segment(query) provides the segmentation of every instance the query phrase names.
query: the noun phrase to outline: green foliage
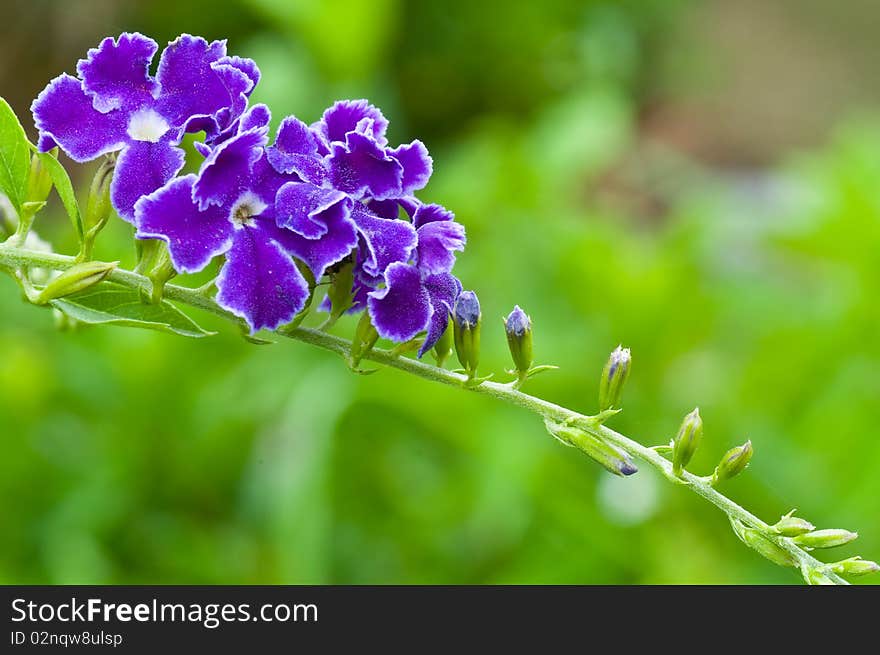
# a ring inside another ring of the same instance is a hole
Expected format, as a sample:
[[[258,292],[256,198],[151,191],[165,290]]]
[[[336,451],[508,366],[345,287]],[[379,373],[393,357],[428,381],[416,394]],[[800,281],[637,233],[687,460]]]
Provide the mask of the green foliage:
[[[50,304],[70,319],[90,325],[108,325],[155,330],[185,336],[198,338],[214,334],[201,328],[191,319],[167,300],[154,304],[149,303],[136,291],[110,283],[104,283],[79,293],[52,300]]]
[[[27,139],[23,129],[17,117],[5,99],[0,96],[0,189],[7,197],[17,212],[21,213],[22,207],[26,200],[26,193],[30,163],[30,152]]]
[[[74,229],[80,240],[83,236],[83,223],[79,207],[71,181],[66,170],[57,160],[57,153],[38,153],[37,155],[51,178],[54,187],[60,199]]]

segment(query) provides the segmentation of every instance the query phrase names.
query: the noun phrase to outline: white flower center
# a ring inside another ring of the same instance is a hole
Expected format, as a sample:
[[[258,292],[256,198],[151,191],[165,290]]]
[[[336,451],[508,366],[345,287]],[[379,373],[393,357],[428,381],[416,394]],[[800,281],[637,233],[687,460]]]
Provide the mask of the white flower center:
[[[147,108],[139,110],[132,115],[129,122],[127,130],[128,135],[133,139],[138,141],[157,142],[161,139],[170,128],[166,121],[155,111]]]
[[[248,190],[240,196],[233,206],[230,213],[230,219],[236,227],[253,226],[252,219],[266,210],[267,206],[260,198]]]

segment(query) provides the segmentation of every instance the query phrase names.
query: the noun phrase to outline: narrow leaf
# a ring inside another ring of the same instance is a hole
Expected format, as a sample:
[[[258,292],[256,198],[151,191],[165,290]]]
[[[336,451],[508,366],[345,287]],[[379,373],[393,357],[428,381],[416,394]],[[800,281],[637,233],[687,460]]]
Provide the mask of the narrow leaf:
[[[25,133],[18,119],[6,100],[0,97],[0,190],[7,196],[17,212],[21,213],[21,208],[25,198],[30,161],[28,143]]]
[[[83,223],[79,207],[71,181],[64,167],[52,153],[38,153],[37,155],[48,173],[69,217],[78,237],[82,242],[83,234]]]
[[[68,316],[81,322],[94,325],[113,325],[149,329],[197,338],[214,334],[203,329],[179,309],[166,300],[156,304],[144,303],[138,291],[106,282],[83,292],[51,301],[51,305]]]

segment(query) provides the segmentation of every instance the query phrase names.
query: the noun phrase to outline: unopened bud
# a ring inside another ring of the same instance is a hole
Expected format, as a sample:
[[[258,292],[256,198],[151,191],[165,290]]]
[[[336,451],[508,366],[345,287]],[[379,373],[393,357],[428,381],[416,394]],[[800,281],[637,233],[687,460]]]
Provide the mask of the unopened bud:
[[[750,440],[744,444],[731,449],[724,455],[715,470],[712,481],[714,483],[732,478],[742,472],[748,465],[754,452]]]
[[[786,567],[794,567],[798,564],[793,556],[780,546],[768,538],[759,531],[753,528],[748,527],[738,520],[732,518],[731,523],[736,534],[743,542],[767,559],[778,565]]]
[[[46,304],[51,300],[67,296],[86,289],[104,280],[117,266],[119,262],[102,262],[92,261],[77,264],[63,272],[49,282],[45,288],[41,290],[34,300],[35,304]]]
[[[448,312],[445,308],[442,310],[447,312],[446,325],[440,337],[434,344],[433,353],[437,366],[442,368],[445,362],[451,353],[453,346],[453,339],[452,330],[449,325]]]
[[[83,227],[85,232],[94,235],[103,228],[112,212],[112,205],[110,197],[110,188],[116,163],[115,158],[105,158],[100,165],[91,183],[85,213],[83,217]]]
[[[27,182],[26,199],[26,203],[33,203],[41,206],[47,199],[52,187],[52,180],[50,174],[43,164],[39,155],[35,153],[32,157],[29,174]]]
[[[480,348],[481,313],[479,301],[474,291],[464,291],[456,299],[453,310],[454,344],[458,359],[470,379],[474,377],[479,362]]]
[[[509,348],[516,370],[522,375],[528,373],[533,361],[532,338],[532,326],[530,318],[517,304],[505,320],[505,330]]]
[[[330,315],[334,321],[340,317],[352,306],[353,300],[354,274],[354,265],[352,261],[345,261],[337,267],[330,271],[330,284],[327,295],[331,305],[330,311]]]
[[[790,537],[795,537],[815,530],[815,526],[804,519],[788,515],[782,517],[773,527],[777,533],[783,536]]]
[[[703,423],[697,407],[692,412],[686,415],[674,440],[673,449],[673,472],[678,476],[692,458],[698,447],[703,435]]]
[[[619,408],[623,388],[628,377],[631,363],[631,355],[630,350],[619,345],[611,354],[602,371],[599,388],[599,410],[603,411],[614,408]]]
[[[351,367],[357,367],[360,361],[373,347],[377,341],[379,336],[377,331],[373,325],[368,311],[364,311],[356,328],[355,335],[351,345],[350,358]]]
[[[880,571],[880,566],[875,562],[868,560],[863,560],[860,556],[856,556],[829,565],[830,570],[839,575],[860,576]]]
[[[576,447],[613,474],[621,477],[631,475],[638,472],[638,468],[626,452],[607,442],[589,433],[574,427],[558,424],[547,420],[546,426],[550,434],[567,445]]]
[[[841,529],[823,529],[803,534],[794,538],[795,543],[806,548],[830,548],[844,545],[858,538],[858,534],[853,532]]]
[[[829,586],[837,584],[827,574],[820,570],[816,569],[809,569],[804,574],[807,583],[812,586]]]

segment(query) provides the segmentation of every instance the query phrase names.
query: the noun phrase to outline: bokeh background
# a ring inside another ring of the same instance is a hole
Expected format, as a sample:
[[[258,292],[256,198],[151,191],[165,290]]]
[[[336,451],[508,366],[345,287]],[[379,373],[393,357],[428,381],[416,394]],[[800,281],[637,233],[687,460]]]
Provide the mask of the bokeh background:
[[[228,39],[231,52],[256,58],[265,76],[253,98],[271,104],[276,121],[291,112],[310,122],[339,97],[369,97],[390,116],[392,141],[423,139],[435,158],[435,176],[422,196],[450,207],[468,228],[469,243],[456,268],[466,287],[478,290],[485,314],[483,372],[509,367],[499,317],[520,303],[534,318],[537,358],[563,367],[530,382],[531,391],[582,411],[594,411],[598,374],[609,351],[621,341],[634,351],[634,367],[616,428],[649,444],[667,441],[685,413],[699,404],[707,433],[693,468],[708,473],[725,450],[751,437],[757,453],[748,472],[724,490],[768,521],[795,507],[817,526],[858,529],[861,540],[828,556],[880,558],[880,340],[880,81],[876,75],[880,10],[873,0],[706,0],[401,1],[397,0],[155,0],[3,0],[0,30],[0,87],[33,136],[28,104],[51,77],[68,70],[103,36],[136,29],[164,42],[183,32]],[[21,303],[12,280],[0,279],[0,583],[797,583],[797,573],[776,567],[739,544],[720,512],[646,471],[620,481],[547,436],[535,417],[492,401],[386,371],[365,378],[351,375],[338,359],[293,342],[258,347],[207,314],[195,318],[221,334],[202,341],[115,327],[57,333],[50,312]],[[64,252],[75,248],[63,211],[55,203],[40,218],[36,229]],[[130,232],[119,220],[101,236],[97,256],[132,263]],[[73,165],[74,177],[85,183],[94,168]]]

